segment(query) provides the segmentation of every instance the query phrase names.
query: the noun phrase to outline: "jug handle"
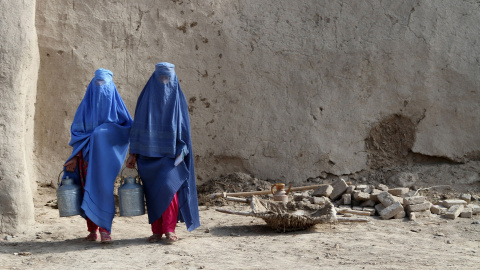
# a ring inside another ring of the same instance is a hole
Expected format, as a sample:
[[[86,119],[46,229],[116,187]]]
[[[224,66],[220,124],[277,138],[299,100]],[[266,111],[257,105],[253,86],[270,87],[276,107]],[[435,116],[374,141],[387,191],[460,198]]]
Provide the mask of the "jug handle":
[[[121,170],[120,174],[121,180],[121,184],[125,183],[124,182],[124,178],[123,173],[124,169],[128,168],[126,167],[125,167]],[[137,176],[135,178],[137,183],[138,180],[138,183],[140,179],[139,175],[138,170],[137,168],[132,168],[135,169],[137,172]]]
[[[275,194],[273,190],[273,188],[277,185],[273,184],[271,187],[271,192],[274,196]]]
[[[287,196],[291,190],[293,184],[290,184],[289,188],[286,193]]]
[[[64,171],[63,168],[60,172],[60,173],[57,178],[57,186],[60,186],[61,180],[60,182],[60,177]]]

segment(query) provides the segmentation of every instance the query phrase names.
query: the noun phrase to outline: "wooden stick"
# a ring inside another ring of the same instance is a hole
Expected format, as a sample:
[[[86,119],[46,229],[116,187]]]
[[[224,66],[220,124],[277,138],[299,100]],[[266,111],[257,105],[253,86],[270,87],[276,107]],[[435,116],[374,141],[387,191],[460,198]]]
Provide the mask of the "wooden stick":
[[[367,216],[371,216],[371,212],[367,211],[363,211],[348,209],[339,209],[337,212],[341,214],[347,213],[351,214]]]
[[[369,222],[369,219],[365,218],[359,218],[343,217],[338,217],[336,218],[337,222]]]
[[[271,194],[271,190],[265,190],[263,191],[255,191],[247,192],[227,193],[226,192],[220,193],[215,193],[211,195],[211,199],[217,198],[230,196],[231,197],[252,196],[250,195],[262,195]],[[298,187],[293,187],[289,190],[292,191],[300,191],[305,190],[314,189],[321,186],[330,185],[328,184],[319,184],[317,185],[306,186]]]
[[[250,203],[251,201],[251,199],[246,199],[234,197],[230,197],[228,196],[224,198],[227,199],[225,200],[237,202]]]
[[[253,216],[253,213],[251,212],[247,212],[235,211],[223,209],[215,209],[216,211],[229,214],[241,215],[248,216]]]

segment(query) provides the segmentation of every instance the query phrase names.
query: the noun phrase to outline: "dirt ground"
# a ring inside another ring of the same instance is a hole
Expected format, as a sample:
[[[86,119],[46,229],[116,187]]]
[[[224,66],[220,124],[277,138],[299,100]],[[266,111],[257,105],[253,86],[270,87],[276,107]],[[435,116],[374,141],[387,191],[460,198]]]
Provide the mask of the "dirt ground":
[[[55,189],[41,186],[35,199],[36,224],[29,231],[12,236],[0,234],[0,269],[283,269],[287,268],[308,269],[480,269],[480,216],[450,220],[437,216],[430,218],[420,218],[415,221],[404,220],[383,220],[373,217],[369,223],[318,224],[305,231],[278,233],[267,227],[262,219],[221,213],[214,210],[220,208],[243,210],[243,206],[230,204],[219,206],[219,200],[215,203],[201,203],[200,209],[201,227],[190,233],[181,222],[177,227],[177,234],[181,239],[174,244],[146,242],[150,232],[146,215],[135,217],[115,217],[112,233],[113,244],[84,241],[87,232],[85,221],[79,216],[59,218],[58,210],[45,204],[55,198]],[[236,188],[245,190],[249,184],[254,190],[266,184],[256,179],[244,182]],[[214,186],[225,188],[225,181],[219,178]],[[199,186],[199,191],[209,192],[208,188]]]

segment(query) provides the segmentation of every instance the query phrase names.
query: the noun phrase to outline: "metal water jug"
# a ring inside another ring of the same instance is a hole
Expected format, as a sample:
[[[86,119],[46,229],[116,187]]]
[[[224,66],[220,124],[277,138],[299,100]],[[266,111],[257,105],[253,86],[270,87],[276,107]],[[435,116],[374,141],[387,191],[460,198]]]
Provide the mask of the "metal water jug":
[[[137,216],[145,214],[145,206],[143,186],[139,183],[137,183],[137,177],[125,177],[127,178],[122,177],[124,183],[118,188],[120,216]]]
[[[64,179],[62,179],[61,184],[58,188],[56,193],[57,197],[57,201],[60,217],[67,217],[76,215],[80,215],[81,211],[81,207],[83,194],[82,190],[80,186],[75,184],[74,179],[67,177]]]

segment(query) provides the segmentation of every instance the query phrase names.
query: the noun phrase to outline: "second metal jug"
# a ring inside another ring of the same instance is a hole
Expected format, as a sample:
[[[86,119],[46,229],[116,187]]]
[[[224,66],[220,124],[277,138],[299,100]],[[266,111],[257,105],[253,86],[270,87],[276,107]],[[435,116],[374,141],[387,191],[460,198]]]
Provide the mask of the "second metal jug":
[[[128,177],[124,178],[122,177],[124,183],[118,188],[120,216],[137,216],[145,214],[145,204],[143,186],[139,183],[137,183],[137,177]]]
[[[61,184],[58,188],[56,193],[57,197],[57,201],[60,217],[66,217],[71,216],[80,215],[81,211],[81,206],[82,202],[83,194],[82,190],[80,186],[75,184],[74,179],[67,177],[64,179],[62,179]]]

